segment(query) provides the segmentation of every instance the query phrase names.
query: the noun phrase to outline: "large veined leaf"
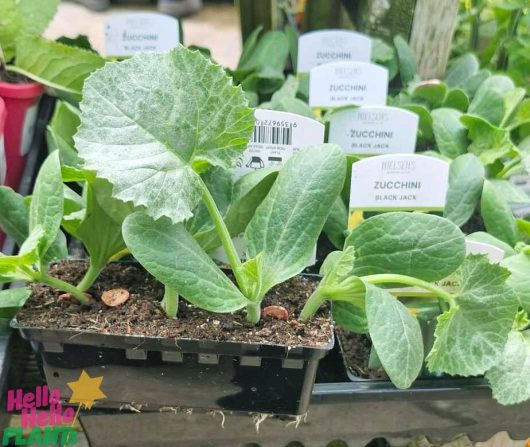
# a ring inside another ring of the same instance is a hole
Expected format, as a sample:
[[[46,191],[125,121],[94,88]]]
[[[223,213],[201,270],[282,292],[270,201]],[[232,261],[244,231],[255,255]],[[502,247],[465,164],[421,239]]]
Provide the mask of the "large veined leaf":
[[[512,331],[509,336],[505,348],[497,364],[488,371],[486,375],[492,389],[493,397],[500,403],[504,405],[513,405],[530,399],[530,332],[522,332]]]
[[[164,215],[176,223],[190,218],[200,198],[198,173],[212,166],[230,168],[245,149],[254,126],[253,111],[247,107],[243,91],[233,86],[222,68],[200,54],[180,46],[169,52],[140,54],[122,62],[108,64],[88,79],[83,90],[81,125],[74,139],[80,155],[85,161],[85,167],[112,183],[114,196],[123,201],[146,206],[148,213],[156,219]]]
[[[187,300],[200,308],[214,312],[230,312],[240,309],[246,305],[248,301],[231,281],[216,265],[186,230],[182,224],[173,224],[167,217],[155,221],[144,212],[137,212],[130,215],[125,219],[123,227],[123,236],[128,247],[137,260],[156,278],[165,285],[175,290]]]
[[[262,295],[271,287],[292,277],[303,270],[309,263],[313,255],[316,242],[330,212],[333,202],[339,195],[344,183],[346,165],[344,151],[337,145],[329,144],[306,147],[289,159],[280,172],[268,195],[257,209],[245,232],[245,238],[248,257],[253,258],[262,253],[263,258],[261,276],[263,283]]]
[[[435,343],[427,358],[430,371],[443,371],[450,374],[467,376],[482,374],[498,362],[507,340],[518,309],[518,301],[513,289],[505,283],[510,274],[508,270],[496,264],[490,264],[484,255],[472,255],[467,257],[460,270],[461,280],[461,289],[455,299],[456,305],[438,317],[438,324],[435,331]]]
[[[408,388],[417,377],[421,370],[423,363],[423,356],[424,352],[422,334],[419,322],[412,315],[404,304],[390,295],[390,293],[371,284],[366,284],[366,312],[371,340],[381,362],[391,381],[399,388]]]
[[[460,121],[461,113],[457,110],[446,108],[440,108],[432,111],[431,114],[433,122],[433,130],[436,143],[439,151],[447,157],[454,158],[466,153],[468,144],[467,137],[467,132],[465,127]]]
[[[91,73],[105,64],[105,60],[95,53],[33,36],[25,36],[18,39],[17,45],[16,70],[38,82],[56,89],[65,91],[80,97],[82,88],[85,80]]]
[[[530,254],[521,253],[514,256],[510,256],[502,261],[501,265],[511,271],[511,274],[507,282],[513,289],[519,298],[521,307],[526,311],[530,313]]]
[[[37,1],[31,0],[17,0],[17,7],[20,13],[22,29],[25,33],[36,35],[42,34],[46,29],[56,13],[60,0],[41,0]]]
[[[64,189],[62,181],[59,154],[56,150],[50,154],[44,162],[41,167],[35,183],[29,213],[29,230],[30,235],[36,227],[41,227],[43,231],[42,237],[39,243],[39,254],[42,258],[54,242],[59,232],[63,215],[64,197]]]
[[[453,160],[450,167],[449,184],[444,212],[444,216],[450,220],[458,226],[462,226],[470,219],[477,207],[481,196],[483,186],[485,171],[483,166],[478,158],[472,154],[464,154]]]
[[[435,281],[446,277],[457,269],[463,261],[465,256],[465,245],[464,236],[457,226],[448,220],[437,216],[417,213],[393,212],[378,215],[370,218],[363,222],[353,230],[346,240],[346,246],[353,246],[355,250],[355,264],[354,273],[359,276],[389,273],[408,275],[429,281]]]

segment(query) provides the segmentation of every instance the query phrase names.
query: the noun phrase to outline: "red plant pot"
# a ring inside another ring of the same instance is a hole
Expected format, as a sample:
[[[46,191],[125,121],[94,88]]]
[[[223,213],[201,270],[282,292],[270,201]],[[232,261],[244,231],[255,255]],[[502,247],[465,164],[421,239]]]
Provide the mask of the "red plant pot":
[[[24,169],[27,153],[30,151],[37,115],[38,102],[43,92],[43,86],[34,82],[22,83],[18,84],[5,82],[0,82],[0,98],[4,101],[7,112],[4,130],[4,141],[7,169],[6,173],[5,184],[16,190],[18,189]]]
[[[6,169],[6,165],[4,145],[4,131],[7,112],[4,101],[0,97],[0,185],[4,184],[5,178]],[[4,239],[4,235],[0,230],[0,251],[3,244]]]

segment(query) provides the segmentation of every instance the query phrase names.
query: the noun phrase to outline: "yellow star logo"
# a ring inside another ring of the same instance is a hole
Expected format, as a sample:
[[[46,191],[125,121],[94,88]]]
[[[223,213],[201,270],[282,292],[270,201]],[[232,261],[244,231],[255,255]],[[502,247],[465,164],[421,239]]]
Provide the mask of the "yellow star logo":
[[[73,392],[69,402],[71,404],[77,403],[81,406],[84,405],[86,409],[91,409],[92,406],[95,400],[106,398],[106,395],[102,392],[100,388],[103,378],[103,376],[95,377],[92,378],[83,370],[78,380],[73,382],[68,382],[67,385]]]

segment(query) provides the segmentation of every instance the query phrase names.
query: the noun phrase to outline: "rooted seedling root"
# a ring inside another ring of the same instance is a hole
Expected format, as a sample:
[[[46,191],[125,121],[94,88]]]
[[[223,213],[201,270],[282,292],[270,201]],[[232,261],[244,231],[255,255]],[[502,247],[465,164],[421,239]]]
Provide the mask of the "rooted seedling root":
[[[253,414],[252,417],[256,430],[257,433],[259,433],[259,428],[262,422],[263,422],[268,418],[270,417],[270,414],[262,413],[256,413],[258,414]]]
[[[218,415],[218,414],[221,415],[222,418],[221,423],[221,428],[224,429],[224,426],[226,418],[225,414],[222,411],[218,410],[213,410],[209,413],[214,417]]]
[[[294,425],[296,429],[298,428],[301,423],[305,423],[307,419],[307,412],[303,414],[295,416],[295,419],[287,423],[286,424],[286,428],[290,426]]]
[[[119,306],[123,304],[128,300],[130,295],[128,291],[120,288],[121,289],[113,289],[103,292],[101,299],[107,306],[111,307],[115,307]]]

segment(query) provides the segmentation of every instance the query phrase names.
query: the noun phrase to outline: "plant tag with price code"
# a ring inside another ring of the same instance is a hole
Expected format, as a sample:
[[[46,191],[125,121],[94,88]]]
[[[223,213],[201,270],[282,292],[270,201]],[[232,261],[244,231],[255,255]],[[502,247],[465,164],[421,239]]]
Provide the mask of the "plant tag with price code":
[[[298,73],[308,73],[313,68],[320,65],[334,62],[345,61],[351,61],[370,62],[372,42],[369,36],[359,33],[351,31],[337,30],[320,30],[303,34],[298,41],[298,62],[297,69]]]
[[[341,146],[347,153],[359,155],[375,155],[409,153],[415,153],[416,140],[419,118],[417,114],[400,108],[383,106],[363,106],[363,107],[338,110],[330,115],[329,120],[330,124],[329,131],[329,143],[335,143]]]
[[[375,64],[362,62],[337,62],[314,67],[310,72],[309,105],[314,108],[334,108],[355,105],[385,105],[387,100],[388,80],[388,72],[386,68]]]
[[[305,146],[324,143],[324,125],[313,119],[291,113],[260,109],[256,109],[255,114],[255,126],[251,141],[237,163],[234,173],[237,178],[255,170],[275,166],[281,166],[295,153]]]
[[[105,56],[119,57],[130,56],[140,52],[163,52],[175,48],[179,43],[179,22],[174,18],[167,15],[156,13],[127,13],[110,16],[105,22],[104,28],[105,34]]]

